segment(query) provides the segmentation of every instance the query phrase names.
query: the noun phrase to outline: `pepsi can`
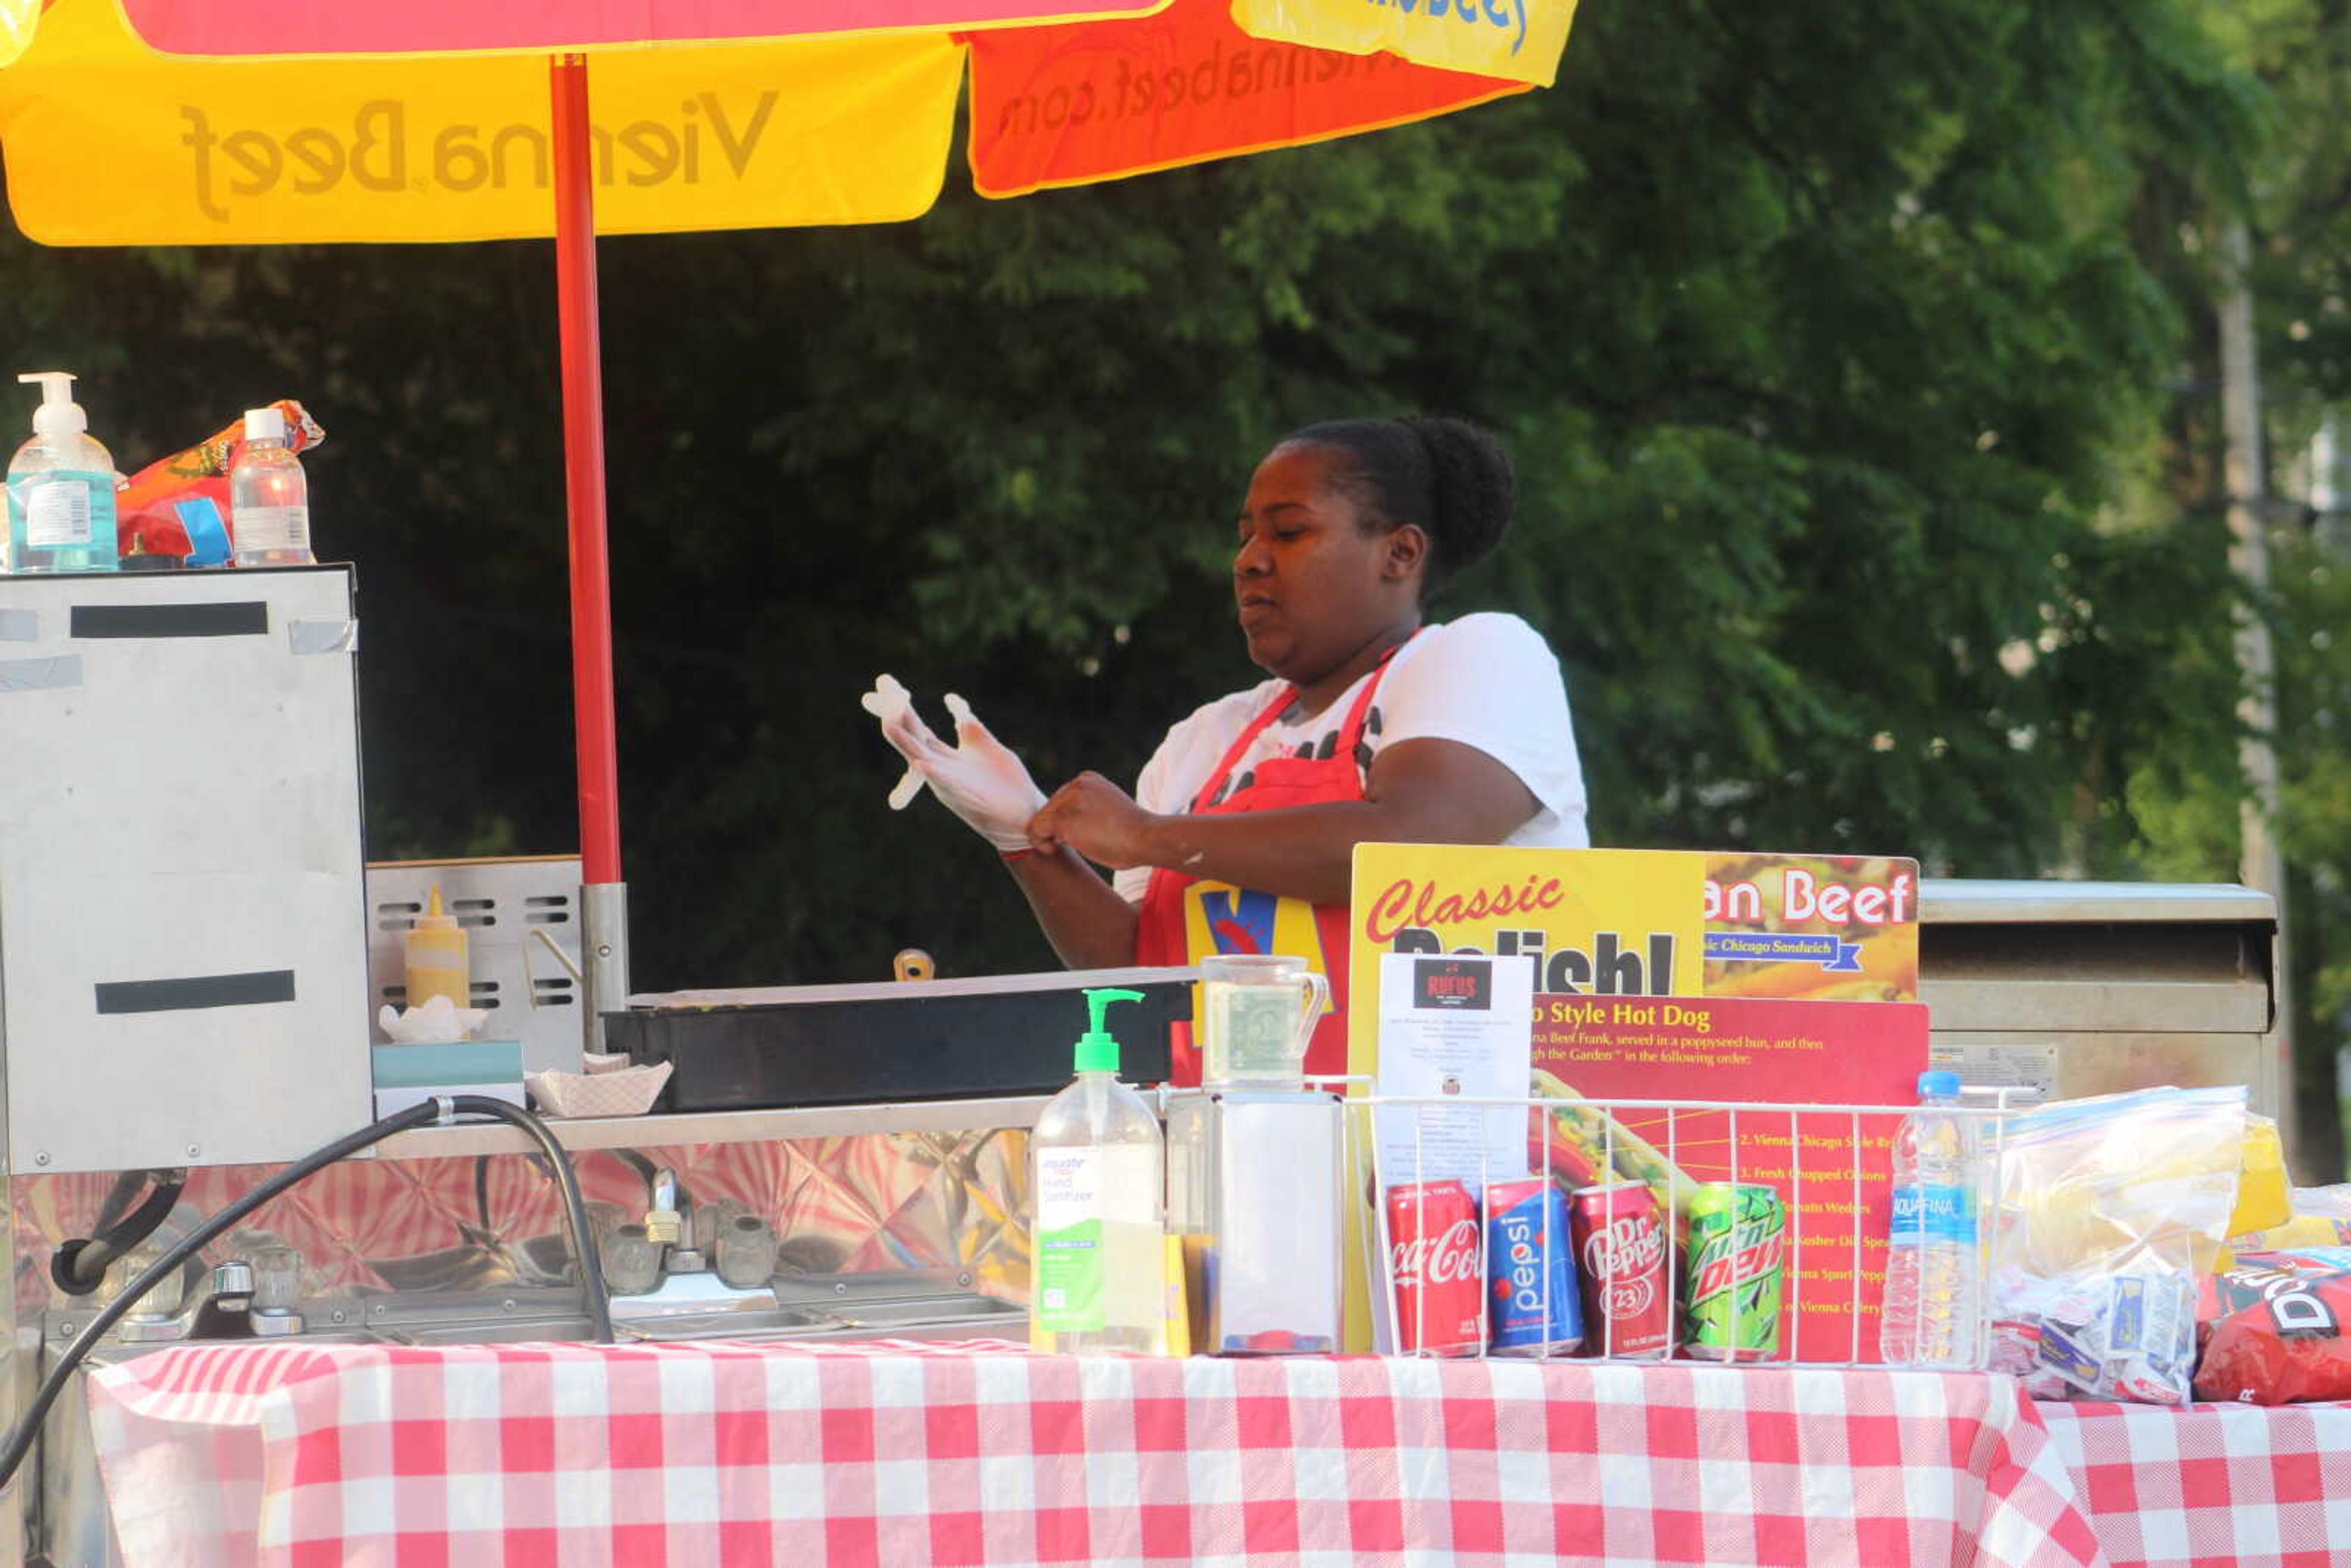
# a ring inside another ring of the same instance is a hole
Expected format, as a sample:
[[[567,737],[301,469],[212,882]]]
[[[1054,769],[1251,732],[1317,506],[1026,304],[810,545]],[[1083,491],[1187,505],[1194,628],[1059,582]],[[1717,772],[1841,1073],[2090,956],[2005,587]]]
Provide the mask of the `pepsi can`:
[[[1584,1336],[1566,1196],[1555,1184],[1539,1177],[1489,1183],[1486,1193],[1487,1281],[1490,1350],[1497,1354],[1518,1355],[1563,1354],[1578,1349]]]

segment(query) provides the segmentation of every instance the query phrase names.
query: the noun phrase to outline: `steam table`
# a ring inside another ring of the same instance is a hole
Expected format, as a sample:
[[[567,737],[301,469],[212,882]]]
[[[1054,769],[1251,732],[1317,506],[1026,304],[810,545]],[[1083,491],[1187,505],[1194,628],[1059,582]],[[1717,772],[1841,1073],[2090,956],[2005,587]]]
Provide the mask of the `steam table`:
[[[128,1568],[221,1564],[896,1564],[1459,1563],[1482,1568],[1568,1562],[2096,1568],[2100,1550],[2043,1422],[2009,1379],[1909,1373],[1346,1358],[1162,1361],[1033,1356],[1010,1344],[794,1346],[710,1343],[616,1347],[193,1346],[169,1350],[95,1374],[91,1412]]]

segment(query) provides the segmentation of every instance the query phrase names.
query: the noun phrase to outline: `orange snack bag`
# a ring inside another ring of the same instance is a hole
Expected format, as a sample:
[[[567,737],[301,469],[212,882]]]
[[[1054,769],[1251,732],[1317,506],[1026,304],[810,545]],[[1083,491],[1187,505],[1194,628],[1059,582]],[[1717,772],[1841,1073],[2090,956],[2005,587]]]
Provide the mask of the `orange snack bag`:
[[[117,493],[118,548],[120,554],[196,558],[191,564],[224,564],[232,538],[227,476],[244,437],[242,417],[205,440],[144,466]],[[285,415],[288,448],[298,453],[323,443],[325,433],[297,400],[284,399],[271,404]]]

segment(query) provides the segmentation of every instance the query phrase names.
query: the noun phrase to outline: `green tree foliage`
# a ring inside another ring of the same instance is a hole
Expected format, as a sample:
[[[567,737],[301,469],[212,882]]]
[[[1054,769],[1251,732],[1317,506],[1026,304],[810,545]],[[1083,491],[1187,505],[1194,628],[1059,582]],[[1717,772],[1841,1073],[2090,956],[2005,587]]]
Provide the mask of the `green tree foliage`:
[[[1602,843],[1914,851],[1938,871],[1986,874],[2127,860],[2170,796],[2129,791],[2179,716],[2229,705],[2225,648],[2179,643],[2221,605],[2217,538],[2115,498],[2164,485],[2156,453],[2184,324],[2166,281],[2178,240],[2146,217],[2168,189],[2226,166],[2251,137],[2249,95],[2185,0],[1943,0],[1771,9],[1664,0],[1584,6],[1558,88],[1383,135],[998,205],[957,193],[907,226],[604,242],[602,285],[626,834],[640,981],[653,986],[878,977],[898,945],[930,946],[951,973],[1050,962],[986,850],[927,800],[893,819],[881,801],[897,770],[854,698],[883,669],[926,701],[961,690],[1049,787],[1084,766],[1130,779],[1169,722],[1249,680],[1225,580],[1233,511],[1256,456],[1286,428],[1341,413],[1443,407],[1502,430],[1524,471],[1521,519],[1498,560],[1456,587],[1448,608],[1510,607],[1543,627],[1566,661]],[[557,386],[546,246],[58,256],[6,244],[19,354],[83,368],[98,427],[128,459],[175,447],[264,395],[304,396],[333,433],[313,466],[321,540],[361,567],[370,823],[379,856],[573,843]]]
[[[2314,473],[2312,437],[2330,415],[2342,434],[2351,391],[2351,33],[2342,0],[2254,0],[2214,8],[2217,32],[2269,85],[2276,110],[2250,202],[2256,236],[2254,278],[2269,442],[2268,480],[2280,499],[2267,512],[2274,591],[2256,608],[2270,622],[2277,652],[2276,740],[2284,795],[2277,836],[2291,866],[2292,988],[2304,1150],[2314,1168],[2341,1173],[2335,1051],[2351,1039],[2351,800],[2344,787],[2346,694],[2351,691],[2351,644],[2343,634],[2351,532],[2342,510],[2346,472]],[[2333,516],[2317,513],[2332,487]]]

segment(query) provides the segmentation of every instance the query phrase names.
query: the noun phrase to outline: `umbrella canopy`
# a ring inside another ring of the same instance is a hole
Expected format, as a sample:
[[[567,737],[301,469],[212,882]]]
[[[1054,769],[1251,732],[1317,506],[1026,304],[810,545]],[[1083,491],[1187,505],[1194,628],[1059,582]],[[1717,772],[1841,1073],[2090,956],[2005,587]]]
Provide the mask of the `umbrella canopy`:
[[[935,201],[946,173],[958,96],[971,77],[970,161],[977,188],[992,196],[1096,181],[1401,124],[1525,89],[1525,83],[1251,37],[1219,0],[1156,0],[1150,15],[970,32],[916,31],[609,50],[593,56],[590,145],[597,232],[631,234],[887,222],[916,217]],[[0,133],[12,208],[26,235],[50,245],[423,243],[550,236],[557,218],[545,55],[177,57],[151,48],[133,26],[159,12],[159,37],[223,50],[271,12],[147,0],[54,0],[21,63],[0,73]],[[422,47],[409,32],[390,30],[412,7],[317,7],[275,39],[327,47],[335,20],[375,20],[355,34],[380,46]],[[1008,0],[904,0],[908,6],[1001,8]],[[218,34],[197,29],[194,18],[223,12]],[[507,5],[469,7],[513,26]],[[775,0],[721,11],[791,9]],[[1059,11],[1071,0],[1029,0]]]
[[[978,190],[992,197],[1075,184],[1403,124],[1552,81],[1576,0],[399,0],[266,7],[243,0],[0,0],[0,139],[12,208],[26,235],[48,245],[256,244],[556,237],[572,579],[573,659],[588,958],[587,1018],[625,1004],[625,918],[595,895],[621,883],[593,235],[878,222],[916,217],[936,199],[968,69],[971,165]]]

